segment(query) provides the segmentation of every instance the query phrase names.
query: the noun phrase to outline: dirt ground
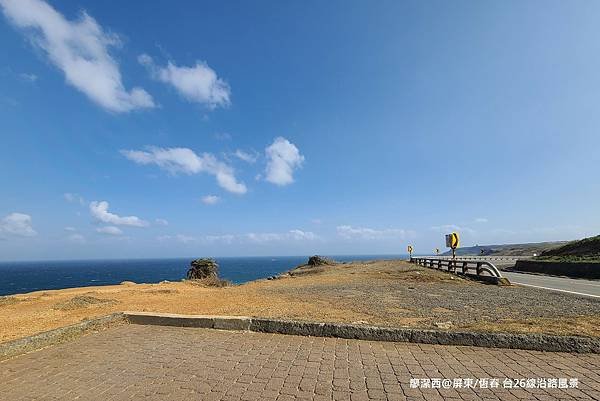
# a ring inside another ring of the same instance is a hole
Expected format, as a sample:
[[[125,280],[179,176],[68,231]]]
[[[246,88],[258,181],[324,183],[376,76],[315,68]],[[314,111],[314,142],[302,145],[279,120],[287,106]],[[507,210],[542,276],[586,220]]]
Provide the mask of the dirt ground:
[[[500,287],[463,279],[450,274],[420,267],[401,261],[375,261],[352,263],[298,270],[279,279],[255,281],[241,285],[221,288],[207,288],[188,282],[175,282],[156,284],[142,284],[126,283],[121,285],[42,291],[0,298],[0,343],[118,311],[148,311],[187,314],[235,315],[331,322],[339,322],[388,326],[459,330],[543,333],[600,337],[600,300],[518,286]]]

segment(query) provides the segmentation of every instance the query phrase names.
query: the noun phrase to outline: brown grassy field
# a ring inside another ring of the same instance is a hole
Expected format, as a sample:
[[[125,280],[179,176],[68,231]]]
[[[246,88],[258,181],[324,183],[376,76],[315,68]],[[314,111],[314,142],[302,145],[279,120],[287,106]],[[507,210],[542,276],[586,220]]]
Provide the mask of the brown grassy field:
[[[420,267],[401,261],[375,261],[344,264],[297,270],[276,280],[260,280],[242,285],[219,288],[208,288],[189,282],[178,282],[155,284],[128,284],[37,292],[0,298],[0,343],[117,311],[147,311],[188,314],[233,315],[296,319],[301,320],[457,330],[528,332],[600,337],[600,300],[585,298],[542,290],[514,286],[500,287],[467,280],[446,273]]]

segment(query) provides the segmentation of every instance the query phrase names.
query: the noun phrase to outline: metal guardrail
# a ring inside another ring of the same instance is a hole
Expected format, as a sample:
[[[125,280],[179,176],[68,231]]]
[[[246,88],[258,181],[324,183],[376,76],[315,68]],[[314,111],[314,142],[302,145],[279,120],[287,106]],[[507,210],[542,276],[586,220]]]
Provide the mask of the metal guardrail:
[[[424,267],[428,267],[455,273],[459,270],[458,272],[464,274],[473,274],[468,272],[474,270],[477,276],[485,276],[484,272],[490,276],[498,278],[503,278],[499,270],[491,262],[482,260],[471,260],[460,258],[455,259],[442,257],[430,258],[432,257],[412,257],[410,260],[411,263],[415,263]]]
[[[485,261],[514,261],[522,259],[532,258],[534,256],[456,256],[461,260]],[[445,260],[452,259],[452,256],[425,256],[425,258],[443,259]]]

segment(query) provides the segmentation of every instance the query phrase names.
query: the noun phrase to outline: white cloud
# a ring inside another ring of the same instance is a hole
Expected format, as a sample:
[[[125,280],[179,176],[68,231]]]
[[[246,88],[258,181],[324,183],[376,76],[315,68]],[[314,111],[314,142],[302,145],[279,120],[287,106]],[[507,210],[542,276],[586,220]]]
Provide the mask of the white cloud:
[[[241,160],[252,164],[256,162],[258,158],[258,154],[254,151],[250,152],[243,151],[243,150],[238,149],[234,152],[234,156],[235,156]]]
[[[230,244],[234,242],[241,243],[255,243],[259,244],[264,243],[295,240],[293,241],[311,241],[320,239],[317,235],[312,232],[303,231],[298,229],[294,229],[287,232],[281,233],[260,233],[232,234],[210,235],[204,235],[196,237],[181,234],[173,235],[165,235],[155,238],[160,241],[164,241],[173,240],[187,244],[193,242],[214,244],[216,242],[220,242]]]
[[[145,90],[136,87],[127,92],[122,82],[118,64],[109,53],[109,47],[120,46],[120,40],[116,35],[104,32],[103,28],[89,15],[83,11],[78,20],[70,21],[43,0],[0,0],[5,15],[16,27],[29,30],[33,44],[43,50],[53,64],[64,72],[66,81],[89,97],[93,101],[109,111],[124,112],[140,108],[155,107],[152,98]]]
[[[86,242],[86,240],[84,236],[78,233],[75,233],[68,236],[67,239],[72,242],[81,244]]]
[[[206,235],[201,238],[202,241],[207,243],[222,242],[227,244],[231,244],[235,239],[236,241],[236,236],[231,234],[225,234],[221,235]]]
[[[89,206],[92,216],[99,221],[110,224],[117,225],[121,225],[139,227],[145,227],[149,225],[149,223],[135,216],[130,216],[122,217],[108,211],[109,207],[109,203],[105,201],[92,201]]]
[[[85,202],[84,198],[77,194],[73,193],[64,193],[63,196],[66,201],[72,203],[77,202],[81,205],[83,205],[86,203]]]
[[[230,96],[231,92],[228,84],[217,76],[216,72],[212,69],[204,62],[198,61],[195,66],[190,67],[182,66],[178,66],[169,61],[166,67],[157,66],[149,55],[143,54],[138,57],[138,61],[147,68],[153,78],[159,81],[169,84],[175,88],[179,94],[189,101],[199,103],[204,105],[211,109],[221,106],[224,107],[230,105]]]
[[[445,225],[437,226],[433,226],[432,225],[431,230],[439,232],[441,234],[448,234],[452,232],[465,233],[471,235],[475,235],[476,231],[468,227],[455,225],[456,224],[447,224]]]
[[[267,147],[265,151],[267,159],[266,174],[266,180],[280,186],[284,186],[294,182],[293,174],[294,170],[300,167],[304,160],[304,156],[300,154],[298,148],[283,137],[277,137],[271,145]]]
[[[311,219],[311,221],[313,224],[317,224],[318,225],[322,224],[322,220],[317,218],[313,218],[315,219]]]
[[[201,198],[201,200],[204,204],[209,205],[213,205],[219,202],[220,198],[218,196],[214,195],[206,195]]]
[[[158,218],[154,220],[157,225],[164,226],[168,226],[169,222],[166,219]]]
[[[284,238],[284,234],[274,233],[247,233],[242,236],[242,238],[249,240],[252,242],[262,243],[265,242],[280,241]]]
[[[234,170],[231,166],[219,160],[213,155],[209,153],[204,153],[199,156],[189,148],[167,148],[149,147],[147,151],[133,150],[121,150],[121,153],[130,160],[142,165],[155,164],[173,174],[182,173],[191,174],[195,174],[203,172],[210,174],[216,177],[218,185],[230,192],[238,194],[242,194],[246,193],[247,189],[244,183],[237,181]]]
[[[353,227],[349,225],[342,225],[336,227],[338,235],[345,239],[362,239],[366,240],[389,239],[403,239],[414,236],[414,232],[406,230],[394,228],[382,229],[377,229],[362,227]]]
[[[296,229],[292,229],[294,230],[290,230],[288,234],[292,239],[297,240],[313,240],[317,239],[317,236],[312,232],[308,232]]]
[[[261,243],[292,240],[298,241],[309,240],[316,240],[320,238],[312,232],[303,231],[298,229],[293,229],[289,231],[284,233],[249,233],[239,236],[239,240],[248,240],[252,242]]]
[[[29,237],[37,235],[37,232],[33,229],[31,216],[21,213],[15,212],[7,215],[0,220],[0,237],[10,236],[14,236]]]
[[[99,233],[105,234],[107,235],[118,236],[123,234],[122,230],[115,226],[103,226],[105,227],[100,227],[95,230]]]
[[[487,223],[488,221],[488,219],[486,218],[478,217],[480,218],[476,218],[475,221],[477,223]]]
[[[66,226],[68,227],[64,227],[64,230],[68,232],[73,232],[77,231],[76,228],[75,228],[71,226]]]

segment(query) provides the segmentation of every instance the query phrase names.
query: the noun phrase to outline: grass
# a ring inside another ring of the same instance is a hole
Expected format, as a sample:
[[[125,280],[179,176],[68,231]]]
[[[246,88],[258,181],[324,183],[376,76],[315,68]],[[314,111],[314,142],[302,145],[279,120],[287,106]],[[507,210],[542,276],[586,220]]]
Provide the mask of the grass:
[[[544,251],[536,260],[553,262],[588,263],[600,263],[600,235],[597,236],[586,238],[577,241],[573,241],[554,249]]]

